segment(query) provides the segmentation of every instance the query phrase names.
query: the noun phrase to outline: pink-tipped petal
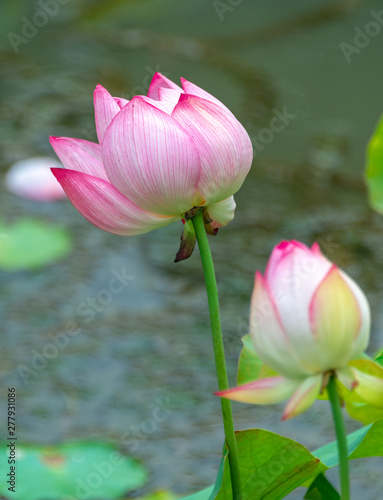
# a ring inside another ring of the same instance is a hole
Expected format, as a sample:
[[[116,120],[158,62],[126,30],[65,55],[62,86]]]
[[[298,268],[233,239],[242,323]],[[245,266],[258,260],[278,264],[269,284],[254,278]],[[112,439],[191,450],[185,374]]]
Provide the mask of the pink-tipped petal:
[[[191,95],[196,96],[214,103],[216,104],[231,114],[230,110],[220,101],[212,95],[198,86],[191,82],[181,77],[180,79],[181,81],[182,87],[185,93]]]
[[[359,357],[366,349],[370,338],[371,316],[370,307],[366,296],[361,289],[358,284],[345,273],[340,270],[341,275],[350,288],[358,303],[361,316],[361,321],[360,328],[356,336],[353,348],[350,357],[352,359]]]
[[[282,241],[274,247],[266,268],[265,277],[272,289],[284,287],[285,289],[298,288],[304,296],[309,291],[310,297],[315,290],[332,265],[320,252],[319,247],[315,246],[314,251],[299,241],[292,240],[290,241]]]
[[[181,214],[193,207],[193,201],[200,174],[200,160],[197,150],[188,134],[168,115],[149,104],[139,97],[135,97],[119,113],[108,128],[102,147],[102,151],[105,169],[111,183],[129,199],[134,203],[148,211],[164,215],[176,215]]]
[[[90,175],[106,180],[108,180],[105,170],[102,163],[101,152],[101,148],[99,144],[84,140],[64,137],[50,137],[50,142],[57,155],[66,169],[78,171]]]
[[[160,102],[167,105],[167,109],[171,112],[169,114],[173,113],[174,108],[177,104],[179,100],[180,96],[182,92],[181,92],[177,90],[164,88],[160,88],[158,92],[159,94]]]
[[[158,109],[164,112],[170,116],[174,108],[178,101],[178,97],[175,100],[174,94],[168,98],[161,100],[155,100],[146,96],[139,96],[140,99],[144,101]],[[180,94],[175,91],[167,89],[158,89],[161,95],[167,91],[170,92],[175,93],[179,96]]]
[[[260,379],[247,384],[223,391],[216,392],[215,395],[243,403],[260,404],[273,404],[281,402],[287,399],[295,392],[301,381],[287,379],[283,377],[269,377],[271,378]]]
[[[246,131],[240,123],[234,118],[232,114],[216,104],[195,96],[181,94],[179,101],[175,107],[172,116],[189,134],[197,148],[201,159],[201,175],[198,185],[198,191],[206,201],[207,204],[215,203],[231,196],[237,192],[241,186],[251,167],[253,152],[251,141]]]
[[[322,374],[310,377],[309,377],[302,382],[293,394],[285,408],[282,418],[282,420],[286,420],[294,417],[308,409],[315,401],[317,398],[321,389],[322,383]]]
[[[236,206],[236,204],[233,196],[216,203],[211,204],[207,207],[207,211],[209,216],[212,220],[211,224],[214,229],[219,228],[226,225],[234,218],[234,214]]]
[[[381,377],[376,376],[357,369],[353,367],[351,368],[358,383],[355,389],[356,394],[357,394],[367,402],[371,404],[380,408],[383,408],[383,368]]]
[[[355,339],[360,331],[361,321],[361,312],[355,296],[336,266],[334,265],[320,284],[313,296],[309,308],[309,315],[311,327],[321,358],[321,366],[323,371],[345,367],[350,359],[353,343],[350,339]]]
[[[30,200],[42,202],[58,200],[66,197],[65,193],[60,185],[52,174],[50,168],[61,168],[61,164],[54,159],[47,157],[36,157],[18,161],[12,165],[7,172],[4,179],[5,185],[10,192],[19,196]]]
[[[177,90],[178,92],[182,92],[182,89],[177,85],[159,72],[156,72],[153,77],[149,87],[147,96],[155,100],[161,100],[158,92],[160,88],[167,88]]]
[[[324,257],[325,259],[324,255],[323,255],[319,245],[317,242],[314,242],[312,246],[311,247],[311,252],[316,255],[320,257]]]
[[[119,235],[134,235],[144,233],[160,227],[165,226],[178,219],[175,217],[162,217],[147,212],[136,206],[115,189],[111,184],[106,181],[83,173],[70,170],[56,168],[51,170],[63,188],[71,202],[80,213],[90,222],[100,228],[111,233]]]
[[[326,259],[315,254],[304,244],[296,241],[283,241],[274,248],[265,271],[265,278],[272,294],[279,297],[278,304],[278,313],[295,351],[300,360],[307,360],[307,366],[311,366],[313,373],[321,371],[320,356],[313,339],[309,317],[309,307],[313,294],[331,267],[331,263]]]
[[[113,97],[113,98],[121,110],[126,104],[128,104],[129,100],[119,97]]]
[[[306,368],[299,359],[297,359],[295,353],[290,344],[282,323],[278,314],[279,297],[274,298],[271,294],[267,284],[261,273],[257,272],[256,275],[255,285],[251,300],[250,321],[250,331],[255,349],[258,354],[265,363],[272,368],[286,377],[295,378],[304,377],[311,374],[310,370]]]
[[[94,92],[94,97],[95,119],[97,134],[100,144],[102,144],[104,137],[106,131],[113,119],[119,112],[121,108],[117,102],[105,88],[98,84]]]

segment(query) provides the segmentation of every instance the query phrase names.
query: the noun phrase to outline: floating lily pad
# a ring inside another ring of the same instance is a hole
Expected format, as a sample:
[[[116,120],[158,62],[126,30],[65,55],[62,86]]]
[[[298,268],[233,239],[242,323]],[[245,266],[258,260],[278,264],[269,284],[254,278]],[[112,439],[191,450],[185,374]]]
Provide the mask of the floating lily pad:
[[[10,271],[30,269],[41,267],[52,263],[68,254],[71,250],[71,240],[69,235],[65,229],[50,225],[43,222],[32,219],[23,219],[11,225],[7,226],[0,222],[0,268],[6,270]]]
[[[16,445],[16,484],[15,491],[9,491],[10,483],[5,484],[4,480],[0,482],[0,494],[12,500],[44,500],[48,499],[73,500],[84,498],[91,500],[120,498],[124,493],[139,488],[146,482],[147,476],[146,471],[141,464],[129,457],[122,455],[114,445],[108,443],[76,442],[70,442],[59,446],[48,447]],[[3,445],[0,449],[0,477],[9,479],[10,470],[8,460],[10,449]]]

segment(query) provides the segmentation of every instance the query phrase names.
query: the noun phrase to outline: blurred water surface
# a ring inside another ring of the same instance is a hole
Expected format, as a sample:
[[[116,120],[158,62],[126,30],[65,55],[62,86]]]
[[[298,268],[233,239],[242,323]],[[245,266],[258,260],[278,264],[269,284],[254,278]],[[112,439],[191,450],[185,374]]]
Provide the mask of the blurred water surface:
[[[236,219],[211,240],[221,297],[222,317],[230,378],[233,386],[241,338],[247,331],[249,302],[255,269],[263,270],[272,247],[282,239],[298,239],[310,244],[317,240],[328,257],[346,270],[364,288],[373,309],[373,324],[370,354],[382,346],[383,218],[369,210],[363,179],[365,146],[383,108],[383,35],[380,31],[347,59],[344,44],[355,45],[356,27],[363,32],[381,8],[380,1],[267,1],[219,2],[198,0],[80,1],[53,2],[58,11],[28,39],[22,30],[41,8],[39,2],[2,0],[1,32],[0,129],[0,167],[3,173],[13,162],[31,156],[52,155],[47,136],[72,136],[96,141],[91,92],[99,82],[116,95],[127,98],[146,92],[153,72],[159,71],[175,81],[182,75],[219,97],[245,125],[253,139],[256,155],[252,171],[237,197]],[[223,440],[219,402],[212,394],[216,388],[205,291],[197,250],[190,260],[173,265],[182,229],[181,223],[138,237],[126,238],[110,235],[88,224],[67,201],[41,205],[9,194],[1,190],[1,218],[12,222],[27,214],[68,228],[74,237],[74,253],[56,264],[34,272],[0,273],[1,350],[0,377],[2,387],[14,384],[18,391],[18,422],[20,440],[47,443],[75,437],[102,437],[120,442],[126,450],[143,460],[151,472],[150,488],[165,487],[184,495],[214,482]],[[288,422],[280,423],[280,407],[233,406],[237,428],[262,427],[301,441],[312,449],[334,438],[327,403],[318,401],[309,412]],[[381,475],[382,459],[352,462],[355,499],[376,500],[383,485]],[[110,292],[110,279],[120,275],[121,292]],[[275,116],[284,124],[278,132],[270,127]],[[167,409],[166,418],[154,419],[158,407]],[[358,429],[359,423],[347,421],[348,430]],[[61,348],[46,348],[61,339]],[[288,497],[302,498],[303,490]],[[337,483],[336,470],[329,475]],[[229,7],[222,13],[221,3]]]

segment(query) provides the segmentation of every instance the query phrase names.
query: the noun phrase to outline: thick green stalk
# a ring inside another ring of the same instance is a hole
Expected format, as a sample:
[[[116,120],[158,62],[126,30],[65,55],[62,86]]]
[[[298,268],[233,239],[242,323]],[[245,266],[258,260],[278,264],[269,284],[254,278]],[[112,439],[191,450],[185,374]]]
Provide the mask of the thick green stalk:
[[[192,219],[196,234],[202,262],[206,285],[214,352],[216,369],[218,381],[218,386],[220,391],[225,390],[229,388],[225,359],[220,317],[219,306],[218,293],[213,262],[204,224],[202,209]],[[229,450],[229,462],[231,477],[233,496],[233,500],[241,500],[241,493],[239,464],[232,412],[231,403],[228,399],[221,398],[221,404],[225,436],[227,446]]]
[[[333,416],[338,446],[340,479],[341,489],[341,500],[350,500],[350,485],[349,474],[348,451],[346,433],[340,401],[336,386],[336,380],[334,376],[331,376],[327,388]]]

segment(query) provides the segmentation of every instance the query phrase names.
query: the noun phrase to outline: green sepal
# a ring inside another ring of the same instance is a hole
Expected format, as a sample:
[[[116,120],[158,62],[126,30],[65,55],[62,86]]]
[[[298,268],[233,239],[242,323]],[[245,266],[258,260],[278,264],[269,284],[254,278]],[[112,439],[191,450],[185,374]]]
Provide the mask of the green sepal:
[[[182,232],[180,247],[176,255],[174,262],[176,263],[186,259],[190,257],[193,252],[195,246],[196,240],[196,235],[193,224],[191,219],[189,220],[185,220],[183,234]]]

